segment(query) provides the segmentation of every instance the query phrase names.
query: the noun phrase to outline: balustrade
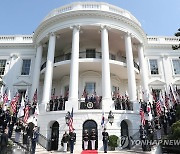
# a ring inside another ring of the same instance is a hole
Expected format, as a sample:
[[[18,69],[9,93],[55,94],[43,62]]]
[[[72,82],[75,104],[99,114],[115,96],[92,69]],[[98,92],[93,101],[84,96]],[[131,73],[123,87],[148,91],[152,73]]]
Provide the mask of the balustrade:
[[[79,57],[80,59],[85,58],[92,58],[101,59],[102,57],[102,56],[101,52],[95,52],[89,53],[85,51],[83,51],[79,53]],[[61,61],[70,60],[71,58],[71,53],[66,53],[68,54],[61,55],[54,58],[54,63],[61,62]],[[119,61],[125,63],[126,63],[126,57],[122,57],[114,56],[116,55],[110,53],[109,56],[111,61],[112,60]],[[135,62],[134,63],[134,67],[139,70],[140,70],[140,69],[139,65]],[[46,66],[46,62],[44,62],[41,66],[41,70],[43,70]]]

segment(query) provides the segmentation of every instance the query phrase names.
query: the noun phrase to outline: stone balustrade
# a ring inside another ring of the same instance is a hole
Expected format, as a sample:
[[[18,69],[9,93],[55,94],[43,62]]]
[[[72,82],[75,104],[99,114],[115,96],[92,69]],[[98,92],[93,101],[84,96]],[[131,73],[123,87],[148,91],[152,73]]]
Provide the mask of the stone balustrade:
[[[42,22],[43,22],[51,18],[52,17],[57,16],[57,15],[72,11],[87,10],[96,10],[108,12],[114,13],[128,18],[135,22],[140,26],[141,26],[140,22],[128,11],[117,7],[106,3],[92,2],[76,2],[59,8],[57,8],[53,10],[44,18]]]
[[[31,35],[1,35],[0,38],[0,43],[33,43],[32,37],[34,36]]]
[[[179,44],[180,43],[180,39],[176,37],[165,37],[167,36],[163,37],[149,36],[147,37],[148,43],[153,44]]]

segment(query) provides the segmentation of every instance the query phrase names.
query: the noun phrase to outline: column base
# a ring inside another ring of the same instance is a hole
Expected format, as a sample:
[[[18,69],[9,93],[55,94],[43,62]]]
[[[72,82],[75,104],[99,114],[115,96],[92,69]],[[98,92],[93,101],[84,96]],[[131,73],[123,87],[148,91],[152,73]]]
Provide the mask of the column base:
[[[137,113],[139,113],[140,109],[140,105],[138,101],[136,100],[137,101],[132,101],[133,105],[133,111]]]
[[[69,98],[67,102],[66,100],[65,107],[65,111],[71,111],[73,107],[73,111],[77,111],[79,108],[79,101],[76,99],[70,98],[70,100]]]
[[[111,109],[111,111],[115,110],[114,100],[113,102],[112,98],[103,98],[102,101],[102,110],[105,112],[109,112]]]
[[[47,104],[43,103],[39,104],[39,110],[40,114],[42,114],[46,112]]]

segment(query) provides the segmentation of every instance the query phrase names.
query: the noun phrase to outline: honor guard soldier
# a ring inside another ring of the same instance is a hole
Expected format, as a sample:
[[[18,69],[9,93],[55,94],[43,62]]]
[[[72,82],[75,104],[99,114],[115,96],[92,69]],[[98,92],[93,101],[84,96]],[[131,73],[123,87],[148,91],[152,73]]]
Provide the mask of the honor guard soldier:
[[[74,146],[74,145],[76,141],[76,133],[74,131],[73,129],[73,131],[69,133],[69,141],[70,149],[70,153],[73,154]]]
[[[69,136],[65,130],[65,134],[64,132],[62,140],[63,144],[63,149],[64,147],[63,151],[66,152],[67,152],[67,144],[69,137]]]
[[[104,153],[107,153],[107,148],[109,137],[109,135],[107,131],[106,133],[106,128],[104,128],[104,132],[102,132],[103,140]]]
[[[95,150],[95,143],[97,136],[95,130],[96,129],[92,129],[92,131],[90,137],[92,150]]]
[[[88,147],[89,135],[87,130],[85,130],[83,134],[83,140],[84,146],[84,150],[88,150]]]
[[[147,138],[146,133],[146,131],[142,125],[140,125],[140,131],[139,129],[140,134],[140,138],[142,142],[142,149],[143,151],[147,151],[147,146],[145,142],[146,138]]]
[[[148,121],[147,132],[147,133],[149,140],[153,141],[153,137],[154,137],[153,133],[153,129],[152,125],[150,121]]]
[[[161,126],[158,118],[156,118],[155,122],[155,126],[157,138],[159,141],[161,138]]]

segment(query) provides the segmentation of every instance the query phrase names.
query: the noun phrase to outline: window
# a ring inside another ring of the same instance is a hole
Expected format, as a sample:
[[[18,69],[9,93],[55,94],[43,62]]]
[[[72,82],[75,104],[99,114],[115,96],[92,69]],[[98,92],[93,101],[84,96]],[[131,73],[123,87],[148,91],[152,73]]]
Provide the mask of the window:
[[[95,49],[86,49],[86,58],[96,58],[95,53]]]
[[[29,75],[30,70],[31,60],[29,59],[23,59],[23,63],[22,68],[21,75]]]
[[[86,90],[89,96],[93,94],[94,94],[96,86],[97,85],[93,82],[89,82],[87,83],[86,84]]]
[[[64,88],[64,97],[69,97],[69,85],[66,85]]]
[[[0,60],[0,75],[4,75],[5,68],[6,64],[6,60]]]
[[[26,90],[20,89],[19,88],[18,92],[20,96],[19,97],[19,102],[20,104],[23,96],[25,100],[25,98]]]
[[[173,64],[174,72],[174,74],[180,74],[180,60],[176,59],[178,60],[172,60]]]
[[[153,100],[154,99],[156,101],[158,101],[160,96],[161,89],[152,89]]]
[[[151,60],[153,59],[149,60],[151,73],[152,75],[155,74],[159,74],[158,68],[158,64],[156,59]]]

